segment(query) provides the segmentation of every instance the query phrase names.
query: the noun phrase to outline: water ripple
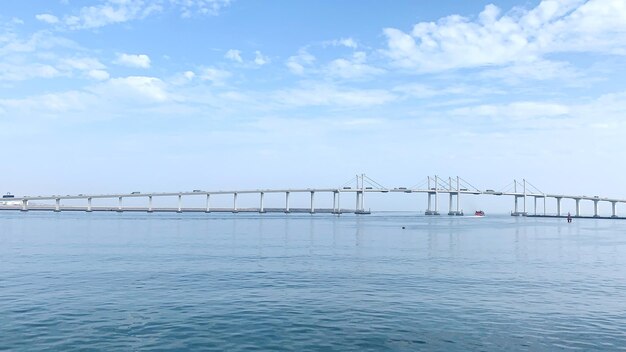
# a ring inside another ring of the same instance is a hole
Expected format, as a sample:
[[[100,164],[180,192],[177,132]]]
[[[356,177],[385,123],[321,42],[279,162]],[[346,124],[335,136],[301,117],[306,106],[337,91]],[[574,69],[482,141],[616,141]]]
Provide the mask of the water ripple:
[[[403,215],[359,217],[261,216],[239,217],[235,215],[198,216],[91,214],[50,214],[0,214],[0,281],[0,350],[65,351],[91,350],[326,351],[542,351],[565,350],[596,351],[626,350],[626,243],[623,237],[626,223],[588,220],[565,226],[562,222],[504,217],[486,218],[479,222],[456,217],[435,219]]]

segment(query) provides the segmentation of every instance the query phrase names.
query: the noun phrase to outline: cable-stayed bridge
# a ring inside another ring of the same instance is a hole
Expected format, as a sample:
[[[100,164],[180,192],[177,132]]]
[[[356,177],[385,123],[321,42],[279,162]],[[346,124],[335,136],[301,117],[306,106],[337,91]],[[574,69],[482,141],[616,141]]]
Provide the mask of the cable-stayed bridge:
[[[370,210],[365,207],[366,194],[380,193],[427,194],[427,208],[424,215],[436,216],[441,214],[441,200],[447,196],[448,215],[455,216],[465,215],[461,206],[461,199],[470,196],[504,196],[513,198],[513,206],[511,212],[512,216],[554,217],[564,217],[562,210],[562,200],[571,200],[575,202],[575,213],[571,217],[614,218],[626,218],[618,216],[617,203],[626,203],[626,199],[579,195],[551,194],[542,192],[526,180],[514,181],[500,190],[479,189],[460,177],[449,177],[427,176],[422,182],[410,187],[386,187],[362,173],[354,177],[340,187],[322,188],[304,188],[213,191],[197,190],[182,192],[159,192],[145,193],[137,192],[110,194],[93,194],[34,196],[17,196],[6,194],[0,201],[0,210],[41,211],[80,211],[91,212],[95,211],[178,212],[220,212],[291,213],[325,213],[340,214],[344,213],[369,214]],[[310,201],[309,206],[296,208],[290,206],[290,195],[306,193]],[[238,203],[239,195],[258,195],[258,207],[241,207]],[[285,199],[281,207],[266,207],[265,196],[271,194],[282,194]],[[213,196],[232,196],[232,207],[214,207],[210,204]],[[177,207],[156,207],[153,203],[154,198],[177,197]],[[332,205],[316,203],[316,194],[332,194]],[[203,198],[203,207],[186,207],[183,201],[192,198]],[[582,214],[580,204],[584,201],[593,202],[593,214]],[[143,206],[126,206],[124,200],[138,198],[147,200]],[[114,206],[95,206],[91,203],[95,200],[117,200]],[[601,202],[611,204],[611,214],[599,214],[599,206]],[[547,212],[547,200],[555,206],[555,212]],[[532,211],[528,211],[528,199],[533,201]],[[342,206],[342,202],[354,204],[354,208]],[[83,205],[75,205],[76,201],[84,201]],[[63,204],[71,201],[73,205]]]

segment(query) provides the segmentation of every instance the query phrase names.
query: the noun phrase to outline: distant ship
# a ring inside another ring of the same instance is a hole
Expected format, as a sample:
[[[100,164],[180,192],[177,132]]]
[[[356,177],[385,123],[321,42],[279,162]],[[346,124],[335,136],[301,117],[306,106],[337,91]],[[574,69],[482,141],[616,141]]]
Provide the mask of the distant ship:
[[[480,210],[476,210],[478,211],[475,211],[475,216],[485,216],[485,215],[484,211]]]

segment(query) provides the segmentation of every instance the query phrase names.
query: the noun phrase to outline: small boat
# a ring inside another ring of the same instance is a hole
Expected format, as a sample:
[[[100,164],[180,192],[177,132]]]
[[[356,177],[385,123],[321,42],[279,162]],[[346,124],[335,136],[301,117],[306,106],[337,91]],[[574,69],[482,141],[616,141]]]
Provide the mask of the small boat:
[[[484,211],[480,210],[476,210],[478,211],[475,211],[475,216],[485,216],[485,215]]]

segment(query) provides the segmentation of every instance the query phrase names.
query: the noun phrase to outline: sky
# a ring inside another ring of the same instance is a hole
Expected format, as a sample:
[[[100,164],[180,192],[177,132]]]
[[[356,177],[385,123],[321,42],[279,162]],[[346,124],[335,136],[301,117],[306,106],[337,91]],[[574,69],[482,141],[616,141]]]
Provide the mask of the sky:
[[[392,1],[124,0],[5,1],[0,8],[0,192],[31,195],[137,191],[161,191],[340,186],[356,173],[363,173],[389,188],[416,185],[429,175],[460,176],[481,189],[500,189],[516,179],[527,179],[544,192],[625,197],[626,103],[626,2],[622,0],[464,1]]]

